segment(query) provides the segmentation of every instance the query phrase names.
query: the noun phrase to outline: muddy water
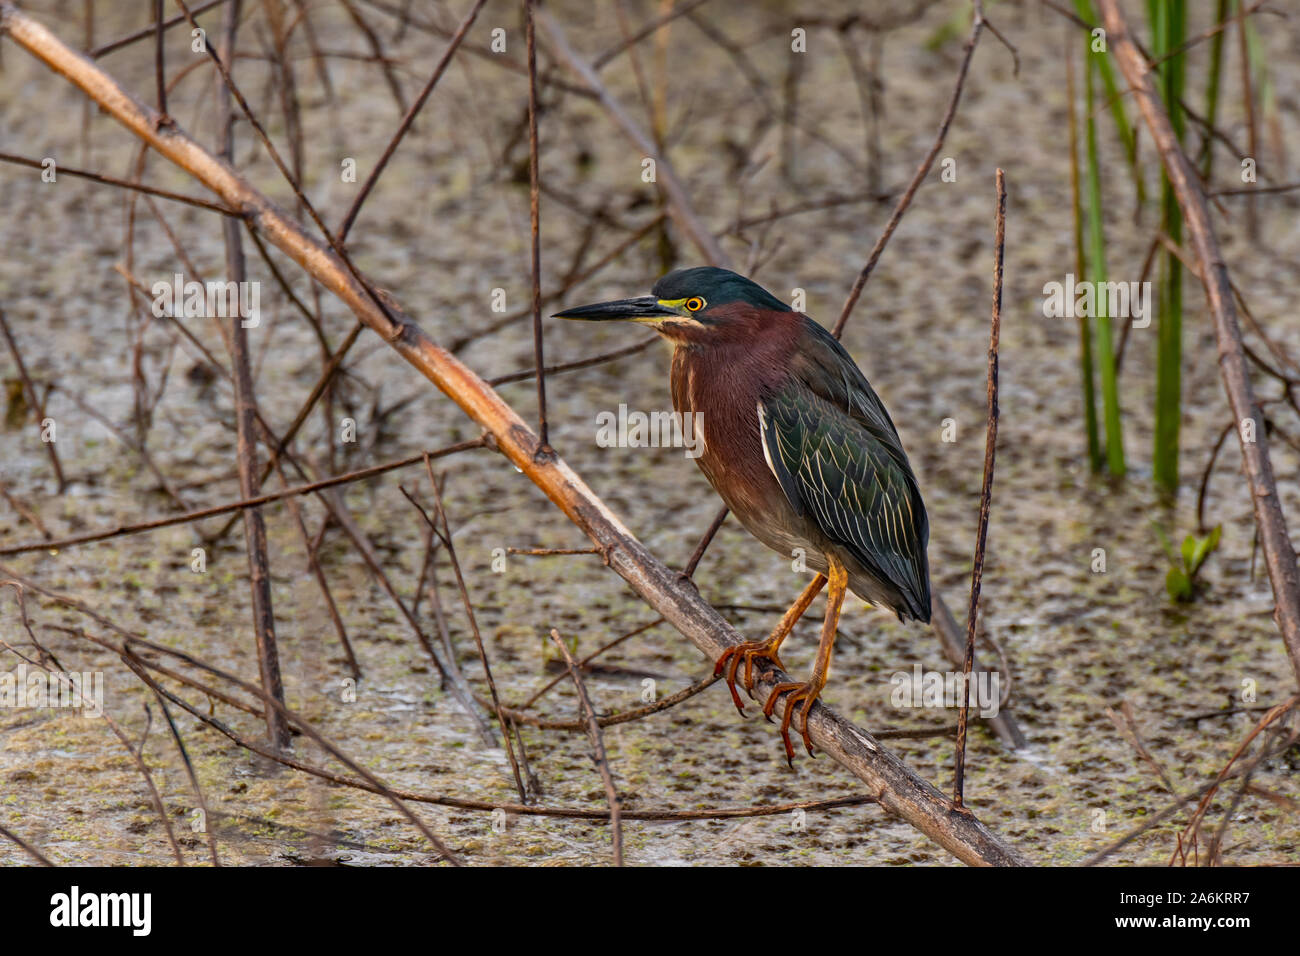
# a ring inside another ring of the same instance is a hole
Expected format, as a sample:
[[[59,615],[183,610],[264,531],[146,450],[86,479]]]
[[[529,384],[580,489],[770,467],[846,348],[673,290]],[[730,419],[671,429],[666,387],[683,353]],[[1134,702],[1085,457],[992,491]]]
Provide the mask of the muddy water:
[[[984,590],[984,619],[1011,662],[1011,704],[1031,746],[1012,754],[981,730],[971,738],[967,798],[982,818],[1038,862],[1076,863],[1166,806],[1171,796],[1106,715],[1128,700],[1147,748],[1181,794],[1210,781],[1252,725],[1249,714],[1187,722],[1187,716],[1224,707],[1252,680],[1262,705],[1283,700],[1295,686],[1273,624],[1267,580],[1250,576],[1253,523],[1233,446],[1214,470],[1207,515],[1225,529],[1196,604],[1170,605],[1154,518],[1181,536],[1193,527],[1197,478],[1227,414],[1200,289],[1187,287],[1183,487],[1174,510],[1158,508],[1149,489],[1154,329],[1133,331],[1122,371],[1131,480],[1113,487],[1090,478],[1083,451],[1074,323],[1042,317],[1042,286],[1073,270],[1060,24],[1048,10],[999,4],[999,25],[1020,50],[1021,68],[986,34],[943,154],[956,160],[957,182],[928,181],[881,261],[844,338],[897,419],[930,508],[935,585],[959,608],[968,584],[982,454],[994,167],[1005,168],[1009,189],[1000,443]],[[34,378],[58,385],[48,402],[70,488],[56,496],[46,451],[32,428],[4,432],[3,480],[59,537],[166,513],[174,507],[140,459],[72,399],[128,427],[133,399],[127,302],[113,264],[124,261],[122,193],[6,166],[0,296]],[[442,342],[492,321],[491,290],[504,289],[510,310],[527,302],[527,192],[512,179],[526,153],[512,135],[523,106],[521,78],[481,59],[459,59],[356,223],[355,258]],[[344,660],[287,507],[267,507],[277,627],[289,705],[391,785],[496,803],[517,800],[505,751],[486,748],[437,681],[405,621],[337,531],[327,538],[322,561],[365,673],[353,703],[343,700]],[[492,567],[496,549],[586,545],[527,480],[484,451],[445,461],[446,503],[497,685],[505,700],[524,700],[556,674],[547,634],[555,627],[585,653],[654,617],[596,557],[507,557],[504,573]],[[54,710],[0,709],[0,819],[58,862],[167,863],[170,845],[132,761],[102,722]],[[14,568],[154,640],[254,677],[246,562],[238,530],[208,551],[205,574],[190,571],[196,531],[182,527],[13,559]],[[384,800],[269,766],[185,714],[177,720],[207,798],[223,862],[412,864],[430,860],[431,848]],[[669,711],[604,733],[624,805],[637,809],[768,805],[861,793],[857,780],[823,757],[786,768],[774,727],[738,716],[717,686]],[[552,443],[651,549],[680,566],[718,505],[682,449],[599,448],[594,437],[601,410],[667,408],[667,353],[659,349],[551,381]],[[741,197],[731,155],[761,114],[742,79],[692,26],[672,31],[671,157],[707,220],[718,228],[737,217],[861,187],[864,176],[814,136],[796,137],[794,185],[779,174],[779,136],[762,136]],[[949,854],[873,807],[810,812],[802,829],[789,817],[624,825],[628,860],[637,863],[952,863]],[[187,378],[195,354],[155,324],[145,340],[150,385],[171,360],[148,450],[191,508],[237,498],[230,393]],[[347,386],[359,433],[333,466],[340,471],[476,436],[475,428],[367,332]],[[308,62],[300,60],[310,197],[336,222],[356,192],[337,172],[349,156],[365,175],[401,115],[372,66],[332,59],[337,106],[327,105]],[[931,634],[850,602],[825,701],[871,730],[945,727],[952,712],[891,707],[891,674],[947,667]],[[92,117],[83,150],[80,99],[61,81],[6,44],[0,134],[4,150],[123,175],[135,162],[130,137],[106,117]],[[862,204],[781,219],[765,234],[760,279],[779,295],[805,288],[809,313],[829,324],[889,213],[888,204]],[[205,842],[192,829],[194,798],[151,695],[113,658],[50,626],[102,627],[35,596],[28,603],[39,637],[69,669],[104,672],[106,709],[143,748],[188,861],[206,860]],[[890,36],[883,50],[882,183],[903,184],[930,141],[950,91],[960,44],[926,47],[951,12],[945,4]],[[543,117],[545,181],[635,227],[648,215],[639,156],[590,104],[568,96]],[[600,864],[611,858],[604,824],[513,817],[501,833],[487,813],[421,806],[420,815],[471,863]],[[1293,200],[1261,201],[1259,243],[1246,240],[1240,200],[1228,200],[1224,250],[1255,314],[1294,355],[1300,347],[1291,299],[1300,240]],[[701,591],[743,629],[761,634],[804,580],[729,522],[699,568]],[[263,323],[251,333],[262,412],[283,429],[320,372],[315,337],[253,258],[263,288]],[[602,713],[638,706],[646,677],[670,695],[709,671],[701,653],[662,625],[618,646],[587,684]],[[424,555],[421,523],[397,487],[428,484],[417,468],[348,487],[345,500],[408,601]],[[858,99],[833,38],[812,33],[800,118],[857,158],[864,150]],[[584,735],[528,728],[523,737],[546,804],[600,808],[605,796]],[[1298,823],[1272,802],[1248,795],[1225,842],[1233,863],[1296,863]],[[1137,226],[1110,130],[1104,123],[1112,278],[1137,278],[1154,213]],[[713,21],[754,50],[767,81],[780,90],[787,18],[718,7]],[[662,268],[658,247],[646,241],[573,293],[572,302],[642,293]],[[163,215],[205,277],[222,271],[221,230],[211,214],[163,202]],[[547,323],[547,361],[565,361],[633,343],[637,330]],[[560,281],[581,239],[582,219],[554,199],[543,201],[546,288]],[[486,377],[529,366],[532,333],[518,324],[462,353]],[[180,268],[166,235],[140,206],[133,269],[148,284]],[[170,96],[179,123],[211,139],[209,75],[199,68]],[[896,748],[927,780],[949,787],[954,745],[943,738],[896,741]],[[460,666],[482,687],[471,633],[444,560],[437,569]],[[443,43],[411,30],[394,48],[405,89],[416,90]],[[1177,815],[1113,856],[1125,864],[1166,861],[1184,819]],[[242,125],[237,163],[288,208],[294,200]],[[152,60],[139,45],[102,61],[130,90],[152,91]],[[1268,35],[1278,100],[1294,103],[1299,80],[1280,32]],[[259,60],[239,65],[277,143],[286,139]],[[1283,505],[1300,522],[1295,453],[1273,443]],[[810,665],[820,602],[792,640],[786,662],[797,671]],[[1294,798],[1294,767],[1281,760],[1261,766],[1256,785]],[[572,40],[593,55],[618,33],[612,12],[599,14],[593,37],[572,26]],[[325,424],[314,415],[299,442],[304,455],[328,470]],[[538,705],[546,717],[571,719],[577,701],[564,683]],[[30,541],[36,530],[8,506],[0,508],[0,539]],[[342,306],[322,295],[326,333],[337,344],[353,322]],[[628,60],[605,71],[623,102],[639,102]],[[242,733],[257,735],[258,720],[213,700],[212,712]],[[332,47],[357,46],[353,35],[323,12],[316,25]],[[198,192],[156,157],[145,176],[161,186]],[[1245,139],[1231,78],[1222,111],[1231,136]],[[0,622],[6,641],[25,641],[8,594]],[[531,383],[501,389],[527,415],[535,414]],[[80,38],[80,26],[32,4],[66,38]],[[613,227],[598,234],[591,262],[627,234]],[[224,359],[215,329],[195,321],[195,334]],[[326,765],[317,746],[297,737],[296,755]],[[1296,154],[1295,125],[1284,112],[1283,144]],[[725,248],[743,264],[750,246],[728,237]],[[312,297],[296,268],[284,263],[300,298]],[[410,399],[379,426],[371,411]],[[139,25],[105,20],[105,37]],[[168,63],[189,63],[178,36]],[[0,864],[26,861],[5,842]],[[435,633],[426,597],[420,621]]]

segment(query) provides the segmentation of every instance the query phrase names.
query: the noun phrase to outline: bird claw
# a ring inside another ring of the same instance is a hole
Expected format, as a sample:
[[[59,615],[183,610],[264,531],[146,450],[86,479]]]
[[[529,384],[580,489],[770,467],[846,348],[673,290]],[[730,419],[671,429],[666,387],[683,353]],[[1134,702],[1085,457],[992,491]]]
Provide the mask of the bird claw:
[[[714,676],[719,676],[727,668],[726,682],[734,703],[742,717],[745,713],[744,706],[736,688],[737,672],[742,659],[745,664],[744,685],[747,692],[752,692],[754,684],[753,663],[756,658],[766,660],[782,670],[784,666],[769,642],[743,642],[727,648],[716,662]]]
[[[779,698],[788,691],[781,726],[781,733],[788,763],[792,770],[794,751],[790,738],[789,731],[794,711],[794,706],[799,700],[804,702],[800,710],[802,725],[800,732],[810,757],[815,755],[808,728],[808,719],[811,708],[819,697],[825,681],[815,678],[803,683],[794,682],[777,684],[773,689],[763,709],[764,716],[770,720]]]

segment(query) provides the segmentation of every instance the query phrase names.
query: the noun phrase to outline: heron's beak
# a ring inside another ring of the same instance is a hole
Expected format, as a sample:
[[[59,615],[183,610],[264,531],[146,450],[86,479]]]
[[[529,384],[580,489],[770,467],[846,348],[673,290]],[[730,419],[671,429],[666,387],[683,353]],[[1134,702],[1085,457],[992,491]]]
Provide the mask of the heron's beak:
[[[663,304],[654,296],[643,296],[578,307],[555,313],[553,317],[576,320],[598,321],[615,320],[627,320],[655,324],[667,318],[680,318],[680,313]]]

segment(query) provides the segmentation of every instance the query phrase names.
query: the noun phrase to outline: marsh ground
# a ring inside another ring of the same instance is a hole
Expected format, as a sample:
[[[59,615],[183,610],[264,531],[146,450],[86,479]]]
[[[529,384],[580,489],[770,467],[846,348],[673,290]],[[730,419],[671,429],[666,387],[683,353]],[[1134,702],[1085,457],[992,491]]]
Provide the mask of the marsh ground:
[[[1013,754],[982,730],[970,739],[968,801],[989,825],[1039,862],[1078,863],[1172,799],[1106,714],[1128,700],[1150,751],[1182,793],[1207,783],[1237,747],[1256,717],[1186,718],[1225,707],[1253,679],[1262,705],[1294,692],[1262,569],[1251,579],[1253,520],[1235,446],[1226,448],[1214,473],[1207,514],[1225,530],[1198,602],[1172,606],[1153,518],[1180,535],[1193,528],[1197,479],[1228,413],[1200,288],[1188,281],[1182,488],[1172,511],[1157,506],[1149,484],[1154,328],[1131,333],[1122,378],[1131,478],[1115,486],[1090,476],[1083,441],[1075,324],[1042,315],[1043,284],[1073,271],[1064,68],[1068,26],[1037,3],[996,3],[990,13],[1020,53],[1021,73],[992,36],[982,39],[943,156],[956,159],[956,183],[930,176],[870,281],[844,339],[895,416],[930,506],[934,581],[953,607],[965,606],[981,470],[995,167],[1005,168],[1009,187],[1000,438],[983,604],[987,629],[1005,648],[1014,678],[1010,704],[1031,745]],[[124,194],[64,177],[45,185],[34,170],[4,166],[0,298],[36,380],[58,385],[49,400],[70,488],[56,496],[46,451],[32,427],[3,433],[3,481],[60,536],[167,512],[171,506],[139,459],[71,399],[127,424],[132,405],[128,303],[114,264],[124,261]],[[357,261],[442,343],[492,322],[491,290],[504,288],[511,310],[528,301],[528,244],[522,78],[485,58],[459,57],[362,212],[351,241]],[[504,751],[484,748],[436,681],[409,629],[353,551],[327,537],[325,567],[365,673],[355,704],[339,700],[345,665],[288,509],[268,507],[277,626],[289,703],[386,781],[402,787],[505,803],[517,800]],[[864,114],[834,31],[811,30],[797,117],[793,173],[784,176],[776,126],[736,158],[763,109],[735,65],[685,19],[671,29],[667,99],[670,155],[706,221],[721,232],[739,216],[866,188]],[[493,549],[587,544],[525,478],[485,451],[446,460],[446,503],[498,685],[507,700],[522,700],[554,675],[547,633],[556,627],[585,653],[654,616],[596,557],[513,557],[495,574]],[[0,711],[0,818],[57,862],[168,863],[171,852],[136,769],[102,722],[51,710]],[[189,570],[195,531],[182,527],[13,559],[11,566],[128,627],[246,676],[255,676],[245,558],[238,530],[209,551],[206,575]],[[398,865],[427,861],[430,849],[385,801],[268,765],[184,715],[178,721],[216,820],[223,862],[278,865],[316,858]],[[856,779],[823,757],[786,767],[774,727],[738,716],[718,685],[669,711],[604,733],[626,807],[687,809],[816,800],[861,792]],[[621,403],[644,410],[669,408],[666,351],[651,351],[551,381],[551,442],[658,556],[682,565],[718,507],[711,489],[680,449],[598,448],[594,416]],[[624,825],[630,863],[952,863],[946,851],[872,807],[817,812],[797,831],[788,817]],[[880,43],[880,184],[897,190],[930,144],[954,80],[965,24],[944,40],[959,3],[936,3]],[[611,220],[593,236],[592,262],[655,212],[637,154],[589,101],[553,97],[541,123],[545,183]],[[146,338],[150,383],[172,359],[148,450],[194,508],[237,498],[230,393],[186,376],[195,360],[155,325]],[[330,59],[337,104],[328,105],[308,60],[299,60],[308,193],[334,223],[358,188],[337,174],[344,158],[373,163],[401,116],[374,64]],[[80,95],[10,44],[4,44],[0,136],[4,150],[126,176],[136,160],[133,139],[107,117],[93,116],[82,152]],[[781,296],[806,289],[809,314],[829,325],[892,207],[885,200],[779,218],[765,235],[759,280]],[[341,471],[476,436],[473,426],[369,332],[354,349],[359,436],[334,465]],[[891,674],[946,666],[931,633],[850,602],[825,701],[870,730],[945,726],[953,714],[891,707]],[[1300,355],[1294,298],[1300,231],[1293,198],[1260,199],[1258,241],[1246,237],[1238,199],[1220,221],[1227,259],[1259,322]],[[606,826],[544,818],[514,818],[502,835],[482,813],[421,806],[421,815],[472,863],[597,865],[610,859]],[[747,632],[763,632],[803,584],[790,565],[728,522],[696,575],[703,594]],[[320,373],[316,338],[263,272],[263,325],[253,332],[261,410],[284,426]],[[662,625],[618,646],[587,682],[602,712],[636,706],[646,675],[667,695],[706,674],[710,665],[684,638]],[[408,597],[423,559],[423,528],[397,486],[423,480],[417,468],[349,487],[345,499]],[[77,614],[31,598],[38,634],[70,669],[105,671],[107,709],[132,735],[144,734],[149,695],[117,661],[46,625],[91,626]],[[524,737],[547,804],[600,808],[605,798],[584,735],[525,728]],[[746,49],[778,98],[796,5],[715,3],[700,12]],[[1283,808],[1252,794],[1240,804],[1224,852],[1233,864],[1297,863],[1300,826]],[[1155,219],[1148,207],[1140,224],[1113,131],[1103,123],[1112,277],[1136,279]],[[156,711],[144,750],[193,862],[207,852],[188,827],[194,797]],[[572,303],[642,293],[665,266],[662,247],[647,239],[572,292]],[[1295,29],[1264,30],[1287,156],[1299,154]],[[584,217],[549,195],[542,201],[545,289],[559,283],[583,238]],[[362,6],[391,48],[409,98],[445,43]],[[162,211],[202,273],[219,275],[224,253],[214,215],[165,203]],[[639,330],[546,323],[548,361],[566,361],[633,343]],[[529,367],[532,330],[519,322],[460,353],[484,377]],[[172,244],[143,206],[138,209],[133,270],[151,281],[178,271]],[[169,100],[179,123],[211,142],[211,77],[205,65],[180,82]],[[590,14],[563,3],[554,9],[578,47],[592,56],[619,37],[613,5]],[[949,787],[954,744],[943,738],[896,742],[896,748],[925,778]],[[244,123],[238,127],[237,165],[288,209],[294,200]],[[1164,863],[1185,817],[1177,815],[1112,856],[1115,863]],[[151,53],[140,43],[102,61],[141,98],[154,89]],[[479,679],[472,639],[444,563],[438,571],[462,667]],[[238,64],[273,137],[286,133],[259,59]],[[1294,525],[1300,518],[1296,452],[1273,442],[1279,491]],[[362,48],[341,7],[312,5],[326,47]],[[471,38],[505,27],[512,56],[523,57],[516,9],[489,4]],[[80,43],[79,4],[27,4],[64,38]],[[634,74],[626,57],[605,69],[611,88],[643,118]],[[1256,785],[1295,798],[1295,766],[1282,760],[1261,767]],[[819,601],[785,659],[797,672],[810,664]],[[1229,70],[1221,122],[1235,139],[1244,136],[1234,68]],[[353,324],[343,306],[322,296],[325,330],[336,344]],[[30,541],[34,527],[0,506],[0,541]],[[322,419],[314,415],[299,445],[319,462],[328,458]],[[146,180],[193,193],[183,176],[151,157]],[[550,717],[571,717],[576,699],[564,684],[540,707]],[[101,38],[144,25],[117,9],[100,15]],[[501,389],[527,417],[534,411],[530,382]],[[214,713],[249,735],[259,722],[216,702]],[[0,620],[6,640],[23,639],[8,595]],[[168,49],[175,69],[191,56],[178,33]],[[730,233],[723,245],[741,263],[751,247]],[[23,851],[0,841],[0,863],[25,862]],[[378,426],[370,410],[410,400]],[[635,3],[630,22],[646,22],[659,8]],[[311,298],[300,273],[283,263],[300,297]],[[1203,77],[1204,45],[1191,55],[1190,75]],[[1106,572],[1092,572],[1094,548],[1106,549]],[[698,262],[678,236],[678,265]],[[941,441],[944,419],[956,422],[956,442]],[[212,327],[195,332],[224,356]],[[258,51],[259,15],[244,33]],[[299,755],[325,760],[300,737]]]

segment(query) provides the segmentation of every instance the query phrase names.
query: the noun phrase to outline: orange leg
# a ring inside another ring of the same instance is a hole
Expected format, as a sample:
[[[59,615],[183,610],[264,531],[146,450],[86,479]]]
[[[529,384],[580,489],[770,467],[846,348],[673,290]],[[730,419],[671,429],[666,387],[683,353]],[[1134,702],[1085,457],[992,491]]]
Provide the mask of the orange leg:
[[[764,707],[764,715],[770,718],[781,695],[788,692],[781,728],[788,763],[793,766],[793,748],[790,741],[789,730],[796,701],[804,701],[800,711],[803,723],[801,732],[809,755],[813,755],[813,747],[808,732],[808,715],[826,683],[840,612],[847,588],[847,572],[842,563],[829,555],[828,581],[828,603],[815,664],[809,680],[803,683],[782,683],[774,687]]]
[[[818,574],[784,615],[767,640],[762,642],[743,642],[726,649],[716,663],[714,677],[719,676],[730,662],[726,680],[734,702],[740,714],[744,716],[744,705],[736,689],[737,671],[742,658],[745,664],[744,684],[747,691],[752,691],[754,683],[753,674],[753,660],[757,658],[769,660],[784,671],[784,667],[778,656],[779,647],[828,581],[824,575]]]

